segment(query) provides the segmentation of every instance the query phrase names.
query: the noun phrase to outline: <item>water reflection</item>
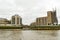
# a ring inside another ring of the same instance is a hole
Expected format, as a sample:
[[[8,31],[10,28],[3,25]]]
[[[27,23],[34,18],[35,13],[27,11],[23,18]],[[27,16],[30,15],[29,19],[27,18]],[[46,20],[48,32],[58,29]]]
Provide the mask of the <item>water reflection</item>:
[[[58,34],[56,32],[58,31],[53,30],[55,31],[49,30],[40,30],[42,31],[38,30],[28,30],[30,31],[26,30],[27,31],[23,31],[23,38],[24,36],[23,40],[57,40],[57,36],[54,36]],[[52,35],[53,34],[55,35]]]
[[[59,36],[60,38],[60,30],[55,31],[57,30],[22,30],[16,29],[12,30],[8,29],[10,30],[0,30],[0,40],[60,40]]]

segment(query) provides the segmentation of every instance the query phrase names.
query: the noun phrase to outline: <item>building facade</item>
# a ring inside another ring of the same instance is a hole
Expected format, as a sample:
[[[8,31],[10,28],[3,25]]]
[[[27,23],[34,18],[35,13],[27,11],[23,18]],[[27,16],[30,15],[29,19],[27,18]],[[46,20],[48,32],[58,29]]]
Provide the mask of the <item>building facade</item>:
[[[0,18],[0,24],[10,24],[10,21],[4,18]]]
[[[47,25],[47,17],[39,17],[41,18],[37,18],[36,21],[36,25]]]
[[[36,25],[57,25],[58,23],[57,17],[56,14],[56,10],[52,10],[54,11],[48,11],[47,13],[47,17],[42,17],[36,18]]]
[[[12,16],[11,20],[11,24],[18,25],[22,25],[22,19],[19,15],[16,15]]]
[[[56,15],[56,10],[52,10],[54,11],[48,11],[47,14],[47,25],[51,25],[58,24],[58,21]]]

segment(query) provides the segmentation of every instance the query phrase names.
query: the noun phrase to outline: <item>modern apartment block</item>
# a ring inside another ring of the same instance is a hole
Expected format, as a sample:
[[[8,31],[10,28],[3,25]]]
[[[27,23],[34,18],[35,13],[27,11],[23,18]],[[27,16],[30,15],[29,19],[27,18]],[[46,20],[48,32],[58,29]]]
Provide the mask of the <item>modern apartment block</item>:
[[[58,21],[56,15],[56,10],[52,10],[54,11],[48,11],[47,14],[47,25],[52,25],[50,24],[54,25],[52,24],[58,24]]]
[[[47,25],[47,17],[39,17],[41,18],[37,18],[36,21],[36,25]]]
[[[22,19],[19,15],[15,14],[17,15],[13,15],[11,19],[11,24],[18,25],[22,25]]]
[[[58,22],[56,14],[56,10],[52,10],[54,11],[49,11],[47,12],[47,16],[46,17],[42,17],[36,18],[36,25],[54,25],[58,24]]]

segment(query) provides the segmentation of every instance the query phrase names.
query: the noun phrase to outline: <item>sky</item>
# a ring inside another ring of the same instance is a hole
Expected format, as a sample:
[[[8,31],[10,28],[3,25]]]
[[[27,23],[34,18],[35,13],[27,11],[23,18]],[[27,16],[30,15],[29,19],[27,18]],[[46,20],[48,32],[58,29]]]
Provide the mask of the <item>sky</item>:
[[[38,17],[48,16],[47,15],[47,11],[48,11],[52,10],[56,8],[58,21],[60,24],[60,0],[0,0],[0,18],[6,18],[10,20],[12,18],[10,17],[16,14],[17,14],[22,17],[22,23],[26,25],[27,23],[29,25],[31,23],[37,20],[35,19]]]

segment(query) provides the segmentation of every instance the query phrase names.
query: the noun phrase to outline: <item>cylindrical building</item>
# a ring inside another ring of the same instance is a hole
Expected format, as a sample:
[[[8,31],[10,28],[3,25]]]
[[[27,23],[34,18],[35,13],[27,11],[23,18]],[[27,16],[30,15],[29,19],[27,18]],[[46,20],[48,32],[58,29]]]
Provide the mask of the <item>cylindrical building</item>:
[[[22,25],[22,19],[19,15],[15,14],[17,15],[13,15],[11,19],[11,24],[18,25]]]

